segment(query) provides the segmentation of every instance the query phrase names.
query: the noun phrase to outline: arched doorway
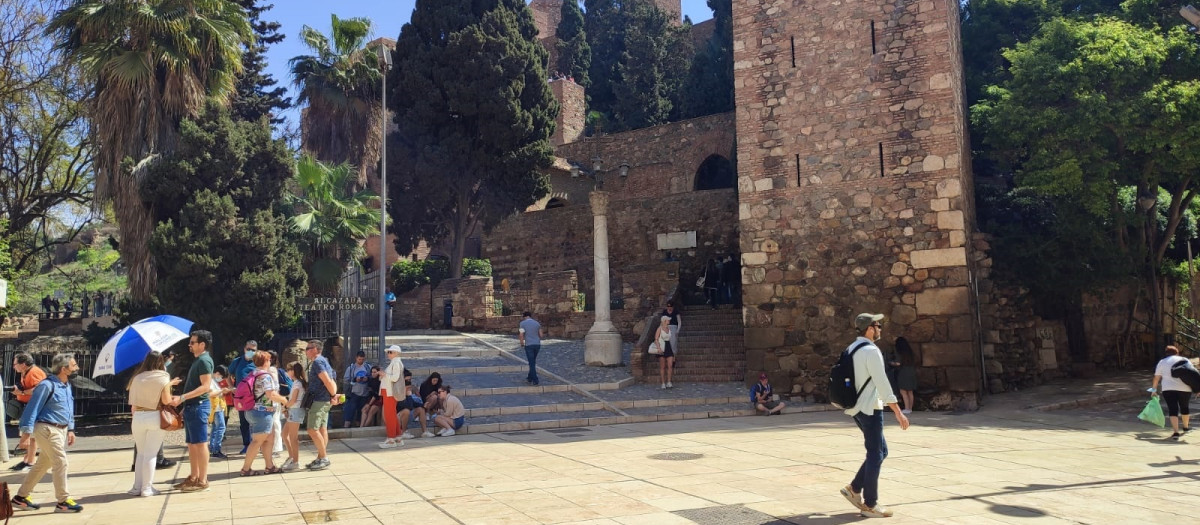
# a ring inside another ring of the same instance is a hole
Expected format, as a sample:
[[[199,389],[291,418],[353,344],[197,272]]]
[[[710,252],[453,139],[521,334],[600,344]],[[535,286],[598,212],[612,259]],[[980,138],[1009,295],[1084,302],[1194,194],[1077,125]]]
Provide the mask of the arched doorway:
[[[728,158],[718,154],[713,154],[706,158],[696,171],[694,182],[694,190],[697,191],[728,188],[735,188],[736,175],[733,164]]]

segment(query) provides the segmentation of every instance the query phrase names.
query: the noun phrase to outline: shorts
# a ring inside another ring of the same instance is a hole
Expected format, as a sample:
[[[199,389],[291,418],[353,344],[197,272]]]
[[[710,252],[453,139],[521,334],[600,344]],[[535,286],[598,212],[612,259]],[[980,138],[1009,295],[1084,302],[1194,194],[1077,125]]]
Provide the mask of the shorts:
[[[465,416],[461,416],[453,419],[453,426],[454,430],[459,430],[465,423]]]
[[[375,396],[368,404],[368,406],[382,407],[383,403],[382,398],[378,396]]]
[[[307,430],[314,430],[328,427],[329,416],[331,405],[331,401],[314,401],[307,411]]]
[[[288,408],[286,422],[301,424],[305,421],[307,409],[299,407],[294,407],[289,409]]]
[[[259,410],[246,411],[247,421],[250,427],[250,431],[252,435],[268,434],[272,432],[272,428],[274,413]]]
[[[199,402],[191,404],[184,405],[182,415],[185,433],[185,442],[188,444],[207,444],[209,441],[209,416],[211,409],[211,402],[204,396]]]
[[[1189,404],[1192,393],[1184,391],[1175,391],[1167,390],[1162,392],[1162,397],[1168,407],[1168,416],[1190,415]]]
[[[397,412],[404,410],[415,410],[418,408],[423,408],[424,405],[418,400],[411,397],[406,397],[405,399],[397,402]]]

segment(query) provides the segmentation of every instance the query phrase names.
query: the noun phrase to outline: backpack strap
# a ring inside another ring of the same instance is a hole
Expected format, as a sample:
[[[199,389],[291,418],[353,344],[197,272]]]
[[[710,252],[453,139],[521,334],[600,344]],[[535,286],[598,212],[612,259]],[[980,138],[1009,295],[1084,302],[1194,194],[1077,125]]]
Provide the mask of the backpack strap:
[[[866,346],[872,345],[874,344],[870,342],[864,341],[851,349],[849,354],[851,358],[851,366],[853,366],[853,362],[852,359],[854,354],[860,349]],[[862,387],[857,390],[856,397],[861,396],[866,387],[871,383],[872,377],[868,377],[868,380],[864,383]]]

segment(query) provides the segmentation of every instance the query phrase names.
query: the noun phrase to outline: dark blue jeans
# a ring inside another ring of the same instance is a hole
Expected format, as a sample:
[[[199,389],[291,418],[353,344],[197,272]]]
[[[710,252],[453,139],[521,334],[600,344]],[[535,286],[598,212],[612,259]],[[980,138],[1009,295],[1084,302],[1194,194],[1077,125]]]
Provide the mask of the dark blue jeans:
[[[540,348],[540,344],[531,344],[524,347],[529,367],[529,371],[527,377],[527,381],[537,385],[539,380],[536,369],[536,361]]]
[[[349,427],[351,424],[356,425],[360,423],[361,417],[361,409],[365,404],[368,397],[350,393],[346,397],[346,402],[343,409],[344,419],[344,426]]]
[[[243,453],[248,447],[248,445],[251,441],[251,437],[250,426],[245,411],[238,411],[239,417],[240,432],[243,443]]]
[[[871,415],[867,415],[861,412],[853,417],[863,434],[866,453],[865,459],[851,484],[854,491],[862,493],[864,503],[869,507],[875,507],[878,502],[878,481],[882,464],[888,453],[886,442],[883,433],[883,411],[876,411]]]

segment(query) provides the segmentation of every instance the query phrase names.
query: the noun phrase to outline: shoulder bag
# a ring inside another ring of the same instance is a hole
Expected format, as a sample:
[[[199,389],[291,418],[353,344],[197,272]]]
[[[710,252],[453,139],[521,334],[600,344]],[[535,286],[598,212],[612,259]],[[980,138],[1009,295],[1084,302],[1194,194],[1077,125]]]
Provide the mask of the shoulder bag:
[[[183,428],[183,422],[181,417],[176,408],[169,405],[165,405],[160,402],[158,406],[158,410],[160,417],[160,429],[168,431],[175,431]]]

